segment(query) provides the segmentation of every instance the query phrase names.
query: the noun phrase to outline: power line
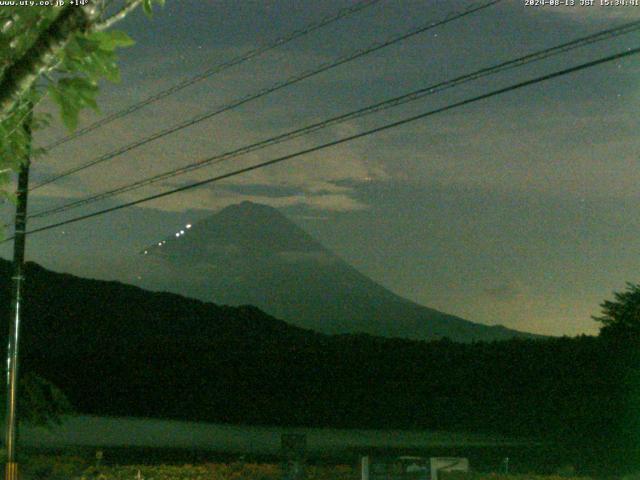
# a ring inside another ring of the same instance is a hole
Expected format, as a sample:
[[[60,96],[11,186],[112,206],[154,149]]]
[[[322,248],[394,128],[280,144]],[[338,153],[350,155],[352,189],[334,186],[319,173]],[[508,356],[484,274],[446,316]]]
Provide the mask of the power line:
[[[309,78],[400,42],[412,37],[494,5],[503,0],[492,0],[486,3],[471,7],[464,10],[450,13],[442,20],[435,22],[429,22],[400,35],[392,37],[382,42],[376,42],[366,48],[357,50],[320,66],[289,78],[274,85],[250,94],[223,105],[209,112],[202,114],[138,140],[103,155],[93,160],[67,170],[35,185],[30,190],[34,190],[119,156],[130,151],[174,133],[250,102],[285,88]]]
[[[218,64],[207,70],[185,80],[129,106],[122,110],[113,113],[92,124],[64,137],[59,139],[44,147],[47,150],[51,150],[61,145],[141,109],[146,106],[173,94],[223,71],[277,48],[334,22],[363,10],[380,2],[382,0],[367,0],[342,9],[302,28],[291,32],[287,35],[279,38],[270,43],[243,53],[227,61]]]
[[[428,96],[470,81],[518,67],[600,41],[632,32],[640,29],[640,21],[635,21],[610,29],[602,31],[564,43],[560,45],[536,52],[489,67],[443,82],[418,89],[406,94],[371,105],[366,107],[297,129],[230,151],[175,169],[122,186],[88,197],[30,215],[29,218],[40,218],[63,212],[145,186],[215,164],[301,136],[306,135],[327,127],[375,113],[394,107],[418,100]]]
[[[180,187],[88,214],[83,215],[32,230],[26,234],[33,234],[96,217],[101,215],[147,202],[229,178],[305,155],[384,131],[394,128],[443,112],[525,87],[608,62],[631,56],[640,53],[640,47],[612,55],[538,77],[480,95],[436,109],[416,115],[372,129],[290,154],[256,164]],[[12,236],[5,241],[12,240]]]

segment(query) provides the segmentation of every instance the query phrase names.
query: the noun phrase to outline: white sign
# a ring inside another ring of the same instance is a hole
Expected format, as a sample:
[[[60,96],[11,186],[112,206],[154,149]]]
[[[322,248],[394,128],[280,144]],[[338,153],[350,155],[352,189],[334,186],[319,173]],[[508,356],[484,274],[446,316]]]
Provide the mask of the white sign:
[[[438,473],[441,472],[447,472],[454,471],[469,472],[469,462],[467,458],[453,457],[433,457],[430,459],[431,475],[431,480],[439,480]]]

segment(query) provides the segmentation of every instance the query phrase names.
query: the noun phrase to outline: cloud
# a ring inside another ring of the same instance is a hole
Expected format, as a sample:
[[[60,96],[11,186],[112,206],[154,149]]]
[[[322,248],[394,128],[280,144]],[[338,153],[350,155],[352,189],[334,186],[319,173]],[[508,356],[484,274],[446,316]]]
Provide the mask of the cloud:
[[[303,202],[312,208],[319,210],[336,211],[336,212],[345,211],[361,210],[368,208],[365,204],[347,195],[341,194],[336,195],[322,195],[314,196],[307,202]]]
[[[472,187],[505,192],[528,192],[559,196],[635,198],[640,177],[637,167],[637,149],[640,143],[631,124],[632,108],[623,107],[620,111],[597,112],[597,105],[575,106],[572,112],[563,108],[553,111],[538,105],[529,105],[524,115],[521,106],[506,106],[479,108],[440,118],[439,122],[430,122],[390,134],[386,142],[382,142],[377,156],[395,159],[395,168],[386,168],[390,175],[398,181],[412,184]]]
[[[318,215],[288,215],[290,218],[295,219],[301,220],[320,221],[328,221],[330,217]]]
[[[513,282],[509,283],[499,283],[483,289],[483,293],[493,300],[501,302],[508,302],[517,300],[522,297],[524,293],[522,288],[516,283]]]
[[[366,209],[368,206],[346,194],[322,194],[296,195],[276,198],[267,196],[227,194],[209,191],[207,196],[201,193],[186,196],[179,202],[158,200],[151,203],[150,207],[158,210],[179,212],[189,209],[195,210],[216,211],[222,208],[245,201],[263,204],[278,208],[301,206],[305,206],[314,211],[326,211],[343,212]]]
[[[151,204],[152,208],[168,211],[180,211],[186,208],[212,210],[247,199],[275,206],[305,204],[317,209],[344,211],[366,208],[354,198],[354,188],[338,184],[342,182],[356,183],[388,178],[383,167],[367,159],[365,141],[295,158],[281,164],[248,172],[213,185],[190,190],[155,201]],[[218,154],[272,135],[272,131],[259,136],[251,123],[224,119],[211,125],[198,125],[195,130],[169,136],[159,144],[149,144],[75,175],[62,183],[57,183],[38,191],[37,195],[70,199],[105,191],[163,172],[206,159]],[[280,145],[186,173],[173,180],[118,195],[117,202],[127,202],[160,191],[202,180],[315,146],[325,140],[305,137]],[[132,129],[125,125],[115,124],[108,135],[88,148],[86,143],[69,145],[57,152],[48,170],[53,174],[100,157],[110,151],[113,140],[126,144],[141,138],[148,125],[135,125]],[[170,101],[163,107],[165,117],[177,118],[187,114],[185,105]],[[343,126],[336,131],[323,132],[324,138],[336,138],[344,128],[358,128]]]

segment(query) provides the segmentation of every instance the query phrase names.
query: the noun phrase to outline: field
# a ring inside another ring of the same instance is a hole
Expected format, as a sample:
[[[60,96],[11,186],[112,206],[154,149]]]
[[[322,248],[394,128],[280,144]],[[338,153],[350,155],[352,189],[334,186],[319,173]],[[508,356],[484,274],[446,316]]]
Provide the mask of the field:
[[[25,425],[21,427],[21,445],[43,448],[86,447],[166,448],[201,449],[245,455],[278,455],[280,448],[280,442],[282,433],[304,433],[307,437],[307,451],[312,454],[319,452],[340,451],[345,449],[398,448],[427,448],[464,446],[501,447],[527,445],[527,442],[497,436],[457,432],[385,430],[350,430],[327,428],[297,428],[245,426],[154,419],[103,417],[84,415],[64,416],[61,424],[48,428]]]
[[[324,428],[303,428],[253,427],[146,419],[77,416],[65,418],[62,424],[49,429],[25,426],[20,430],[24,456],[20,462],[24,480],[81,480],[118,480],[123,479],[172,480],[208,479],[213,480],[279,480],[283,477],[279,465],[281,436],[285,433],[304,433],[307,438],[308,464],[306,468],[306,480],[360,480],[358,462],[361,454],[388,457],[407,455],[432,456],[460,456],[469,458],[472,468],[484,472],[500,471],[503,458],[510,457],[510,472],[556,473],[564,465],[573,463],[574,458],[556,449],[550,449],[541,444],[528,444],[494,436],[432,431],[368,430],[343,430]],[[507,480],[554,479],[554,477],[473,477],[464,480]],[[571,477],[571,469],[567,469],[564,479]],[[96,460],[96,451],[101,451],[103,456]]]
[[[504,458],[509,457],[510,473],[534,472],[549,476],[469,476],[463,480],[555,480],[572,478],[575,474],[566,465],[580,466],[578,459],[570,452],[540,443],[529,443],[496,436],[467,434],[462,432],[383,430],[344,430],[325,428],[252,427],[150,419],[75,416],[64,418],[62,424],[48,429],[24,425],[21,430],[20,447],[22,480],[117,480],[121,479],[172,480],[208,479],[213,480],[281,480],[280,462],[281,435],[288,433],[304,433],[307,438],[307,455],[306,480],[361,480],[358,466],[360,455],[395,457],[405,455],[467,457],[475,472],[501,472]],[[565,476],[559,477],[552,475],[563,470]],[[102,451],[102,458],[96,459],[96,451]]]
[[[24,474],[27,479],[40,480],[134,480],[138,479],[153,480],[280,480],[282,476],[280,467],[273,464],[260,464],[239,462],[231,463],[207,463],[196,465],[148,465],[102,466],[90,465],[80,457],[57,458],[49,456],[37,456],[30,459],[24,466]],[[307,466],[306,471],[306,480],[354,480],[358,477],[358,473],[354,467],[342,465],[328,467],[318,466]]]
[[[34,456],[24,465],[24,480],[175,480],[279,480],[283,477],[280,465],[238,462],[230,463],[206,463],[194,465],[151,465],[101,466],[91,465],[82,457],[68,457]],[[360,476],[359,468],[349,465],[334,465],[328,466],[308,465],[305,470],[305,480],[358,480]],[[493,473],[456,474],[445,475],[443,480],[587,480],[587,477],[578,477],[560,474],[545,476],[528,474],[516,475],[505,475]]]

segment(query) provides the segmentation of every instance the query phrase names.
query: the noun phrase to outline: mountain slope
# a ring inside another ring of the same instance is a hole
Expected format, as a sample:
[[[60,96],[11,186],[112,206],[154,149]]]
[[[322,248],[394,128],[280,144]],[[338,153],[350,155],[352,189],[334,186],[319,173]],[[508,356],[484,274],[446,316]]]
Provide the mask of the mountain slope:
[[[153,293],[122,283],[91,280],[52,272],[28,263],[25,284],[20,350],[22,374],[35,373],[57,385],[68,397],[78,412],[86,414],[167,418],[254,425],[312,426],[351,428],[400,428],[499,433],[550,438],[569,434],[592,444],[594,430],[602,438],[619,439],[618,425],[630,428],[625,416],[633,384],[619,380],[628,377],[628,365],[638,365],[638,343],[609,345],[601,339],[588,337],[482,343],[424,342],[359,335],[326,336],[289,325],[252,307],[224,307],[168,293]],[[8,261],[0,261],[0,329],[7,331],[11,271]]]
[[[277,397],[272,390],[279,389],[288,376],[279,373],[288,363],[278,360],[294,347],[298,349],[325,344],[325,336],[289,325],[251,306],[235,307],[220,306],[168,293],[153,293],[122,283],[87,279],[49,271],[33,263],[27,263],[20,340],[21,371],[37,373],[60,388],[79,412],[91,414],[181,418],[193,420],[279,422],[290,406]],[[11,267],[9,262],[0,259],[0,330],[7,333],[11,292]],[[255,392],[264,377],[270,375],[272,384],[264,387],[264,394],[250,397],[244,392],[247,385]],[[264,408],[254,412],[255,397],[263,399]]]
[[[359,272],[321,245],[300,228],[273,208],[249,202],[244,202],[226,208],[214,215],[161,241],[145,250],[147,260],[144,287],[159,290],[168,290],[221,304],[239,305],[248,304],[255,305],[267,312],[292,324],[329,334],[358,332],[381,336],[425,340],[447,337],[455,341],[498,340],[520,336],[534,336],[499,326],[481,325],[414,303],[395,294]]]

